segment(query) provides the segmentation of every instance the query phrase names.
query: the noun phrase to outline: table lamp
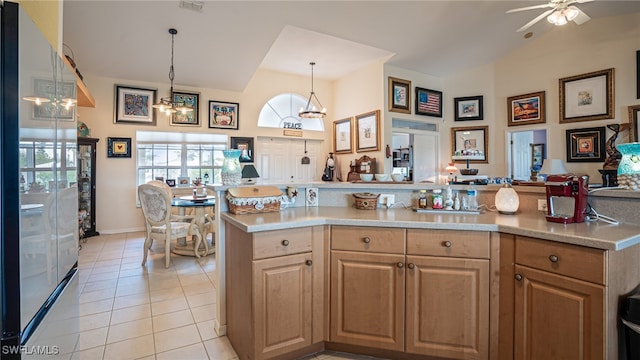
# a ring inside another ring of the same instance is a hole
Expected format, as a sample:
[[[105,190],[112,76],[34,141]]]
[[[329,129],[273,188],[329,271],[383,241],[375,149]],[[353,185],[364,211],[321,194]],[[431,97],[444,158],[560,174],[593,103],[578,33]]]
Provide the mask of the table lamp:
[[[567,173],[564,163],[561,159],[544,159],[542,166],[538,174],[544,175],[546,180],[546,175],[557,174],[563,174]]]
[[[259,175],[255,167],[251,164],[248,164],[243,166],[241,175],[243,183],[247,183],[251,184],[257,182],[257,178],[259,178]]]

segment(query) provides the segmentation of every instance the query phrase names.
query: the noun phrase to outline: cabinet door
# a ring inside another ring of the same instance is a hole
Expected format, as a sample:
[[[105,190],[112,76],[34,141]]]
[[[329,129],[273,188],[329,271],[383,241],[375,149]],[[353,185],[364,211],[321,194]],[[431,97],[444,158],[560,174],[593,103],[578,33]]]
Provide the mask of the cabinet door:
[[[604,359],[604,324],[603,320],[604,308],[604,287],[599,285],[518,265],[516,265],[515,308],[515,359]]]
[[[404,255],[398,255],[331,251],[331,318],[330,335],[331,341],[368,347],[402,351],[404,347]]]
[[[484,259],[473,259],[407,256],[406,325],[406,352],[418,354],[457,359],[488,359],[489,345],[489,261]]]
[[[255,319],[255,359],[268,358],[299,349],[312,344],[312,281],[313,267],[311,253],[300,254],[255,261],[253,263],[253,282],[254,292],[253,307]]]

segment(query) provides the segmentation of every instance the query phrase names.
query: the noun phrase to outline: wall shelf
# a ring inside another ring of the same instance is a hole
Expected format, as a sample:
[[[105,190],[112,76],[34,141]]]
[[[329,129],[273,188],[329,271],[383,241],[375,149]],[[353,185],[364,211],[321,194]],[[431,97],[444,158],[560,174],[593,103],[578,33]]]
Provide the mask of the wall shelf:
[[[76,77],[77,91],[77,102],[78,106],[86,107],[90,107],[95,108],[95,100],[82,80],[77,74],[74,68],[66,57],[67,56],[61,56],[61,58],[74,75]]]

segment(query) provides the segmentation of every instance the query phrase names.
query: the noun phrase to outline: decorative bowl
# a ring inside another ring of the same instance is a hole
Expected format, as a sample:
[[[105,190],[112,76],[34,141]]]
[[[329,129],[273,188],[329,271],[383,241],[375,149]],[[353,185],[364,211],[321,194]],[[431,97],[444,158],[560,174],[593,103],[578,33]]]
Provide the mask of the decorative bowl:
[[[360,178],[362,181],[369,182],[373,180],[373,174],[360,174]]]
[[[459,170],[461,174],[462,175],[477,175],[479,171],[479,169],[465,168]]]
[[[393,173],[395,174],[391,174],[392,179],[396,182],[400,182],[404,181],[405,177],[403,174]]]
[[[388,181],[389,179],[389,174],[375,174],[375,179],[378,181]]]

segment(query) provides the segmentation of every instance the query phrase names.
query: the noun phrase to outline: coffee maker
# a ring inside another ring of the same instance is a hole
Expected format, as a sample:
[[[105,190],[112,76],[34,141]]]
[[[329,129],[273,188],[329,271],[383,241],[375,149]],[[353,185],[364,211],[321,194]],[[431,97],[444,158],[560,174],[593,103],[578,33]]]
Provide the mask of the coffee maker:
[[[546,191],[548,215],[546,217],[547,221],[567,224],[568,223],[575,223],[584,222],[587,214],[588,188],[588,175],[562,174],[564,175],[548,175],[546,181]]]

